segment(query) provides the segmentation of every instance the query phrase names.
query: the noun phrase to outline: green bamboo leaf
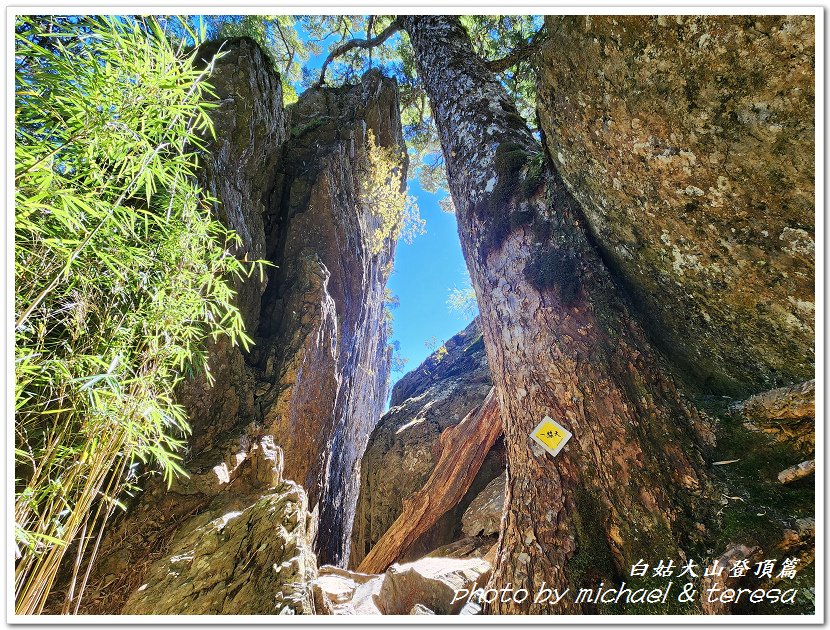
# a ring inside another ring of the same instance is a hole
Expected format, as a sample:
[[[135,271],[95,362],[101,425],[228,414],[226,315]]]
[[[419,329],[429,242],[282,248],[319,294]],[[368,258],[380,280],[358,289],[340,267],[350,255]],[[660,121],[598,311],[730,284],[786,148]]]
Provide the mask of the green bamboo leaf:
[[[233,343],[249,344],[229,283],[230,276],[254,271],[226,253],[238,237],[210,218],[213,201],[196,184],[197,152],[203,145],[202,129],[213,130],[205,100],[215,94],[202,71],[194,70],[182,47],[171,44],[154,18],[84,16],[74,22],[59,18],[25,18],[35,31],[55,44],[45,49],[26,37],[16,37],[16,56],[30,60],[15,66],[15,241],[16,325],[15,457],[43,473],[16,485],[15,506],[28,511],[21,530],[46,534],[26,548],[18,563],[17,584],[35,584],[51,575],[63,554],[40,553],[45,549],[65,547],[102,499],[116,507],[130,484],[126,480],[104,495],[88,495],[89,478],[107,478],[126,461],[142,460],[168,480],[185,473],[177,452],[185,446],[181,437],[191,432],[185,412],[175,403],[174,388],[193,369],[205,370],[204,345],[211,336],[228,335]],[[37,610],[43,599],[17,603],[18,610]]]

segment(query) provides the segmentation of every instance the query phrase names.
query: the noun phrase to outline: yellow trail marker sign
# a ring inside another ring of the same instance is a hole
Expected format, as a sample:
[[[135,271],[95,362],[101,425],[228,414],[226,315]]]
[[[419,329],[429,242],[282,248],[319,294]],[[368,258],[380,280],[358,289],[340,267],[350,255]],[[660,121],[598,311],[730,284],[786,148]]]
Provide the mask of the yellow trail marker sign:
[[[554,457],[558,454],[572,436],[572,433],[557,423],[547,415],[534,429],[529,436]]]

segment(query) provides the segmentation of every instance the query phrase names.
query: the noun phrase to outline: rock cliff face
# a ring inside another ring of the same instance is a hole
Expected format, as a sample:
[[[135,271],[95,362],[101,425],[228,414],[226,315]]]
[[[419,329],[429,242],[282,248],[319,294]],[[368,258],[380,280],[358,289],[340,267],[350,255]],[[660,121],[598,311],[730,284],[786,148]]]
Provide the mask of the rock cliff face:
[[[219,57],[210,79],[221,105],[211,113],[216,133],[215,137],[207,139],[205,152],[200,158],[199,181],[204,190],[219,201],[214,208],[216,215],[239,235],[238,254],[250,260],[266,259],[264,222],[269,210],[269,195],[273,185],[277,157],[287,135],[287,117],[282,104],[282,91],[279,76],[271,70],[259,47],[251,40],[241,38],[206,44],[200,48],[199,63],[206,64],[219,52]],[[254,399],[256,383],[242,348],[232,348],[226,339],[219,339],[208,348],[208,366],[214,379],[212,385],[202,373],[183,383],[179,392],[179,400],[187,409],[192,431],[189,446],[191,454],[190,470],[213,467],[215,458],[226,459],[227,441],[230,436],[237,437],[257,415]],[[267,277],[254,274],[235,281],[236,303],[242,312],[248,335],[255,334],[260,318],[262,295],[267,285]],[[225,463],[233,469],[232,460]]]
[[[321,524],[316,547],[321,562],[336,564],[345,562],[358,487],[358,465],[370,432],[380,417],[387,393],[391,358],[384,315],[384,287],[392,266],[394,243],[386,237],[378,254],[372,254],[370,244],[379,226],[373,210],[360,200],[358,179],[367,150],[367,136],[371,130],[378,145],[403,147],[396,83],[370,71],[357,86],[307,90],[291,109],[291,136],[280,159],[273,198],[274,210],[266,223],[268,258],[278,263],[272,270],[252,359],[260,376],[257,401],[263,414],[262,421],[280,440],[286,454],[286,476],[301,483],[309,492],[309,501]]]
[[[744,393],[811,378],[814,368],[814,19],[808,16],[589,16],[550,17],[545,21],[550,33],[539,60],[539,115],[549,153],[572,194],[579,200],[592,232],[605,257],[631,290],[657,341],[693,379],[714,393]]]
[[[357,567],[372,547],[401,513],[403,499],[421,488],[435,466],[439,435],[444,429],[456,425],[470,412],[480,407],[492,385],[479,323],[475,321],[430,356],[417,368],[400,379],[393,389],[390,409],[383,417],[371,435],[360,468],[360,490],[352,535],[350,566]],[[461,519],[467,506],[486,485],[503,471],[504,465],[501,444],[497,443],[488,456],[469,491],[457,506],[446,514],[434,527],[411,546],[401,561],[418,558],[461,537]]]
[[[377,248],[377,218],[360,196],[359,181],[370,129],[380,146],[402,147],[396,85],[376,72],[368,73],[358,85],[309,91],[289,110],[283,111],[280,81],[256,44],[245,38],[226,41],[211,77],[220,105],[212,115],[217,134],[202,157],[201,184],[220,201],[216,213],[240,235],[239,255],[270,262],[262,278],[255,275],[237,283],[238,302],[255,345],[247,352],[219,340],[207,353],[214,384],[201,375],[185,383],[178,399],[187,408],[193,430],[184,464],[190,477],[177,479],[169,490],[158,480],[151,480],[125,516],[112,525],[101,544],[81,613],[244,613],[310,612],[313,605],[307,588],[316,575],[315,548],[323,562],[344,563],[357,490],[359,458],[387,396],[390,359],[384,313],[384,290],[395,246],[387,235]],[[200,57],[209,60],[221,45],[204,45]]]

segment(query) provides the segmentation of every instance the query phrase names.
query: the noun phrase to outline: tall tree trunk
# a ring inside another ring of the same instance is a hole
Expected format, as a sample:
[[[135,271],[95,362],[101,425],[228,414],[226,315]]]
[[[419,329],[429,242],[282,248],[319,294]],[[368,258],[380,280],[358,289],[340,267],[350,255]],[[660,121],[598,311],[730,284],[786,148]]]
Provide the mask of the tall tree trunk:
[[[698,444],[701,418],[681,397],[590,241],[579,209],[501,85],[474,52],[459,19],[445,16],[406,16],[402,21],[414,47],[418,73],[427,90],[442,144],[462,247],[479,303],[487,353],[503,419],[508,459],[506,510],[492,586],[537,591],[541,585],[577,588],[591,586],[593,581],[624,578],[630,585],[629,567],[638,560],[679,559],[678,550],[685,545],[708,485]],[[528,439],[531,432],[546,414],[573,432],[571,440],[554,459]],[[495,602],[491,613],[581,612],[570,596],[556,606],[532,603],[532,596],[522,604]]]

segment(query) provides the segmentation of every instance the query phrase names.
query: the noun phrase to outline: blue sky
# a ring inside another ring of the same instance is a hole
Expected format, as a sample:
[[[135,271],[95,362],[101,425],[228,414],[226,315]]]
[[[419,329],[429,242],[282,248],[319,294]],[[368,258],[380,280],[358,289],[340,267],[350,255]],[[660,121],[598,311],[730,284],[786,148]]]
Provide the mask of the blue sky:
[[[423,190],[415,177],[416,173],[410,169],[409,192],[417,201],[422,219],[426,219],[426,233],[419,235],[410,245],[402,240],[398,243],[393,271],[387,285],[400,302],[399,306],[393,309],[393,340],[399,343],[399,356],[408,359],[402,372],[393,372],[390,380],[392,385],[407,372],[414,369],[442,343],[463,329],[472,318],[469,314],[451,311],[447,303],[450,291],[454,287],[462,288],[469,282],[457,232],[455,216],[442,211],[437,202],[450,193],[441,190],[434,194]],[[312,55],[303,65],[317,75],[327,54]],[[299,85],[294,85],[299,94],[302,90]],[[428,346],[427,342],[432,340],[438,343]],[[306,36],[298,25],[303,40]]]
[[[451,311],[446,303],[451,288],[464,286],[467,281],[467,272],[458,237],[455,216],[441,211],[437,201],[447,194],[446,190],[433,194],[423,191],[415,178],[408,182],[410,194],[417,199],[422,218],[426,220],[426,233],[419,236],[410,244],[400,240],[397,248],[394,270],[387,285],[400,300],[400,306],[392,310],[394,334],[392,338],[400,343],[400,355],[408,359],[403,372],[415,369],[435,348],[426,347],[425,342],[435,336],[439,345],[464,328],[471,321],[468,315]],[[392,383],[396,381],[404,374],[392,373]]]

